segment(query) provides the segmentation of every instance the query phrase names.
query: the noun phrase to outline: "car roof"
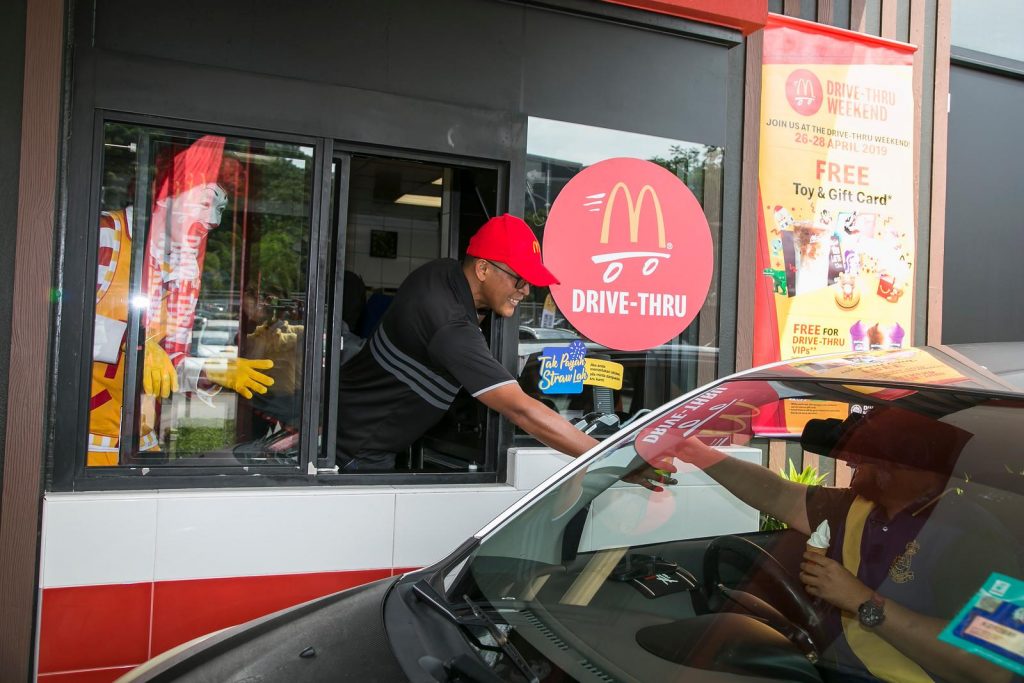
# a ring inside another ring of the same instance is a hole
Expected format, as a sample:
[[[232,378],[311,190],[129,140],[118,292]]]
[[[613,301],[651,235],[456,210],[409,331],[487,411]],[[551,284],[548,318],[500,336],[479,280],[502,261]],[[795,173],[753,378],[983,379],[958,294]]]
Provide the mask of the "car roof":
[[[1024,342],[990,347],[984,344],[910,347],[905,349],[850,352],[792,359],[742,372],[725,379],[741,377],[745,379],[830,381],[871,385],[894,385],[912,387],[934,387],[952,386],[962,389],[974,389],[1003,394],[1024,395],[1024,385],[1020,382],[1024,376],[1024,363],[1020,362],[1024,349]]]
[[[946,347],[949,351],[965,356],[975,364],[979,366],[1020,390],[1024,392],[1024,342],[990,342],[988,343],[967,343],[953,345]]]

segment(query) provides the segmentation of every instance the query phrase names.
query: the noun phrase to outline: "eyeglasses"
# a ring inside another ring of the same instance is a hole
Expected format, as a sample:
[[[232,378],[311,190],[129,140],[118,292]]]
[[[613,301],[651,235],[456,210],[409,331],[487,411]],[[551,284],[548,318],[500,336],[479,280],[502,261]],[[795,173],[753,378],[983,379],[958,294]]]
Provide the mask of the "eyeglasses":
[[[521,289],[528,284],[527,283],[526,279],[520,276],[515,273],[500,266],[496,263],[485,259],[488,263],[509,276],[515,280],[514,287],[516,289]]]

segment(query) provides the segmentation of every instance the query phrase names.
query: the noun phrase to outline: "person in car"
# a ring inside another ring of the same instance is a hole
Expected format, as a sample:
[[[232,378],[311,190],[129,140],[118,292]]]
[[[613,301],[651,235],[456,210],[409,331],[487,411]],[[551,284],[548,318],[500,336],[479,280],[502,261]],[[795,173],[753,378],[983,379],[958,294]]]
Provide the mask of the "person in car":
[[[416,269],[404,281],[382,319],[359,353],[341,368],[338,414],[337,463],[341,472],[394,470],[396,457],[442,418],[461,388],[545,444],[571,456],[579,456],[597,443],[547,406],[525,394],[511,374],[493,357],[479,325],[489,311],[501,317],[511,317],[532,286],[546,286],[559,282],[542,262],[539,242],[525,221],[505,213],[489,220],[471,237],[464,260],[438,259]],[[656,483],[643,479],[642,484],[657,489]]]
[[[791,528],[807,536],[826,520],[832,536],[827,555],[805,552],[798,575],[808,594],[830,607],[824,617],[828,642],[820,646],[828,681],[1010,681],[1010,672],[938,640],[938,634],[995,570],[1020,577],[1020,544],[1000,522],[959,492],[949,479],[957,456],[970,435],[954,426],[900,408],[884,406],[862,417],[854,415],[840,426],[838,440],[828,454],[856,468],[849,488],[810,487],[783,479],[765,467],[725,455],[693,437],[680,442],[671,454],[698,467],[744,502],[785,522]]]

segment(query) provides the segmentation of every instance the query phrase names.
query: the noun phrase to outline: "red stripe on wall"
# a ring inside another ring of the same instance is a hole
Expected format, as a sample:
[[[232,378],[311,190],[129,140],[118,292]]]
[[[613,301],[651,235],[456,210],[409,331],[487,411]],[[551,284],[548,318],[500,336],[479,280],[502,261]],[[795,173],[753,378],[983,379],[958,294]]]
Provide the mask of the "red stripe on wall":
[[[46,673],[131,665],[145,661],[149,651],[150,629],[150,611],[152,583],[140,583],[47,589],[43,591],[39,651],[39,673]]]
[[[175,646],[207,633],[248,621],[303,602],[408,571],[414,568],[385,568],[369,570],[173,581],[147,583],[51,588],[43,590],[39,643],[39,680],[82,683],[102,683],[113,680],[131,668]]]
[[[153,606],[153,629],[152,656],[201,635],[230,626],[236,625],[290,606],[339,591],[390,576],[391,569],[326,573],[157,582],[155,586]]]
[[[39,674],[38,679],[39,683],[110,683],[133,669],[133,665],[125,667],[108,668],[47,674]]]

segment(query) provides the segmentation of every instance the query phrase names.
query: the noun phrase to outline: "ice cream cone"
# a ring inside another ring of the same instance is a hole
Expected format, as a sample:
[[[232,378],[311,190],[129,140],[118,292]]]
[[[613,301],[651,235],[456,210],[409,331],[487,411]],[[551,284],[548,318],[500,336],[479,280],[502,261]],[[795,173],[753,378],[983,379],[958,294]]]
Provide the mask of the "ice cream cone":
[[[806,545],[807,551],[824,556],[826,555],[831,539],[831,534],[828,521],[824,519],[811,534]]]

